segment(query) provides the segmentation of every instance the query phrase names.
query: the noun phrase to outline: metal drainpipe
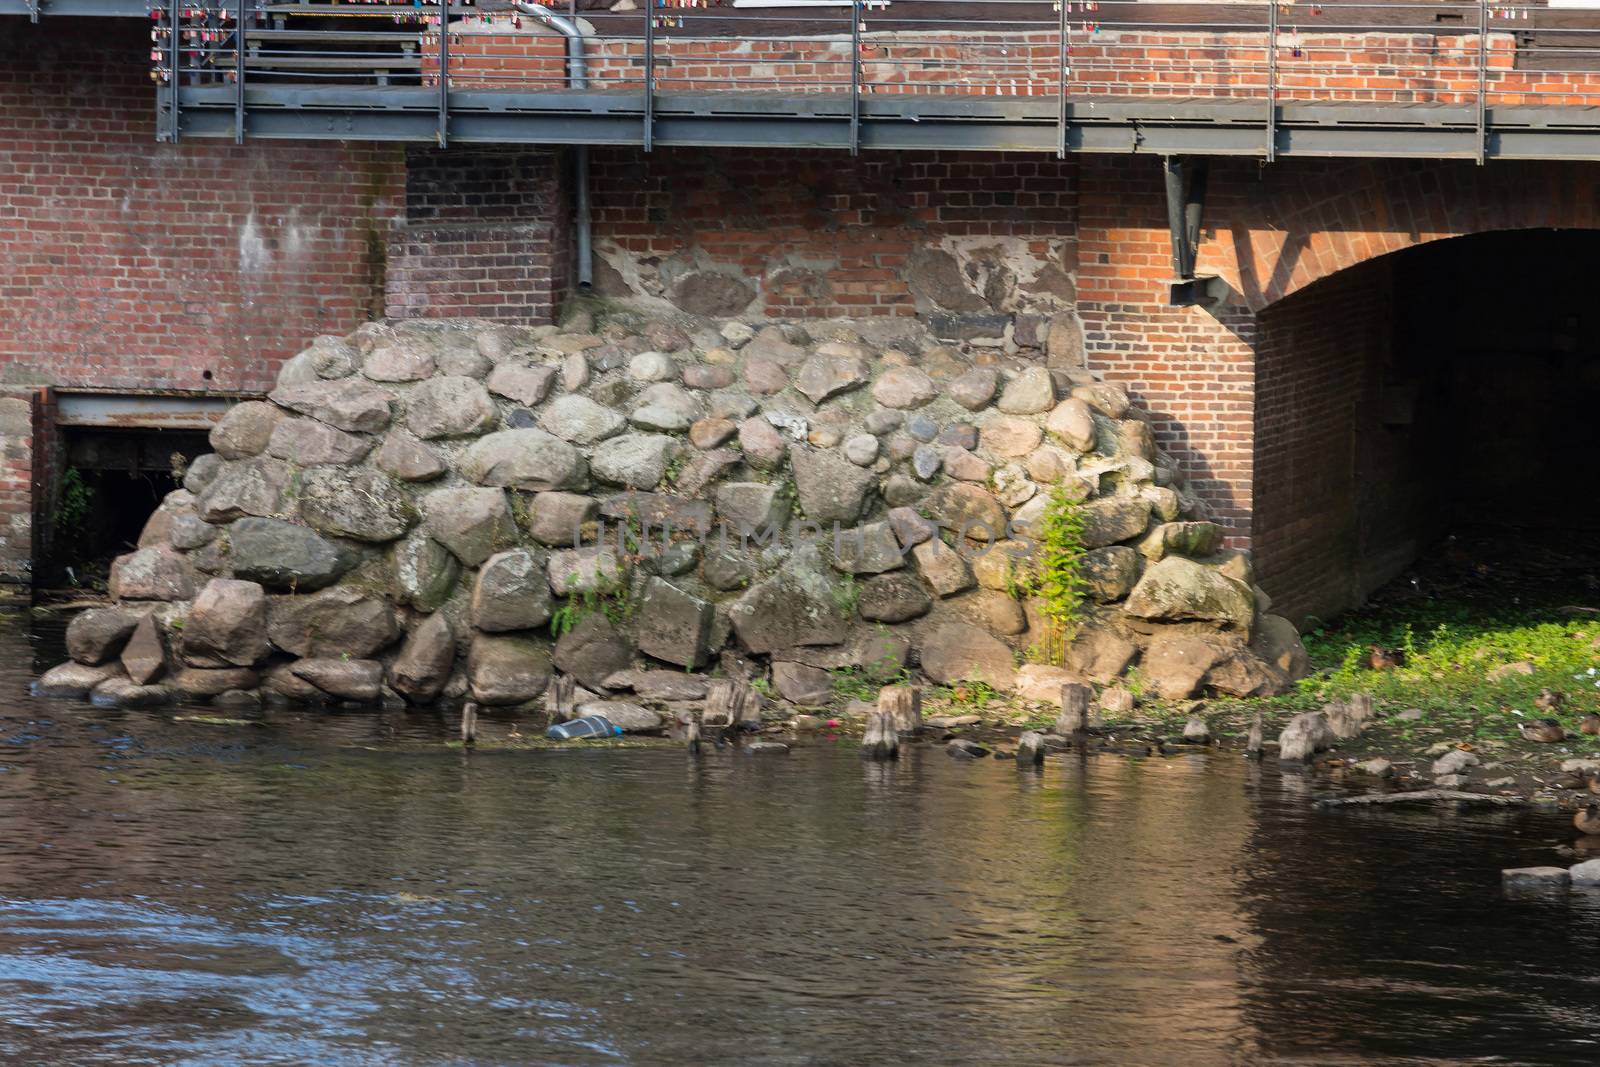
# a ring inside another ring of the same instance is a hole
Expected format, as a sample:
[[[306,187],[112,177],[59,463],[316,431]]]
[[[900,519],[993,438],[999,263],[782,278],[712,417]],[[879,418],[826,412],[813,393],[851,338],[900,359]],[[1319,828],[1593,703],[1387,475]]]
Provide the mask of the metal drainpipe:
[[[581,292],[588,292],[592,286],[592,241],[588,147],[580,144],[575,150],[576,234],[577,285]],[[558,14],[545,5],[518,0],[513,4],[518,10],[539,20],[565,36],[567,51],[567,81],[571,88],[587,89],[586,60],[583,32],[574,19]]]

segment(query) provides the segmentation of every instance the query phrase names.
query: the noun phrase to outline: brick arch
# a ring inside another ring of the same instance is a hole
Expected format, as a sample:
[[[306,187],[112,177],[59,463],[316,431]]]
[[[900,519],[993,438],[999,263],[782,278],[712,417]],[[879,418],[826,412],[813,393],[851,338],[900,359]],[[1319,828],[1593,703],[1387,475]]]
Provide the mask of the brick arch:
[[[1314,167],[1278,164],[1252,174],[1233,163],[1210,207],[1199,270],[1226,278],[1241,305],[1256,312],[1320,280],[1376,257],[1443,239],[1493,231],[1524,229],[1600,228],[1600,172],[1590,166],[1556,162],[1495,162],[1481,167],[1470,161],[1350,160]]]

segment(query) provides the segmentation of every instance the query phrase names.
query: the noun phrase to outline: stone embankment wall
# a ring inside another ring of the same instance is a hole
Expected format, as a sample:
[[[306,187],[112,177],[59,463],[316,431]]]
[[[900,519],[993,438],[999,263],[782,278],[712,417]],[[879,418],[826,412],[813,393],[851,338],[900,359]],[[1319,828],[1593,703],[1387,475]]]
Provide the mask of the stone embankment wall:
[[[72,660],[45,675],[42,691],[128,704],[190,699],[430,703],[469,698],[491,706],[536,701],[558,672],[596,693],[691,697],[700,681],[677,670],[769,677],[778,695],[800,704],[825,701],[838,670],[886,680],[911,670],[938,684],[974,680],[1050,701],[1066,679],[1112,684],[1137,665],[1145,687],[1164,696],[1273,693],[1305,669],[1297,635],[1253,581],[1248,556],[1230,549],[1124,392],[1087,374],[998,349],[940,345],[914,320],[752,326],[735,321],[650,319],[625,313],[559,330],[466,320],[368,324],[347,337],[323,337],[287,364],[267,400],[238,404],[213,432],[213,446],[149,522],[137,550],[116,560],[109,588],[116,605],[79,615],[67,635]],[[1083,624],[1060,663],[1036,663],[1044,621],[1028,587],[1048,502],[1058,489],[1081,506],[1085,543]]]

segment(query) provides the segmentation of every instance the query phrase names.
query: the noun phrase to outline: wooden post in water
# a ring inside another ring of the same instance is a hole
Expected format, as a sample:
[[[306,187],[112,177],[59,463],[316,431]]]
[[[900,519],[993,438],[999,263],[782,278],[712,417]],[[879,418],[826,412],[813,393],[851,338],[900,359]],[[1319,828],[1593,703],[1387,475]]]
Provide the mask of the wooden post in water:
[[[683,727],[687,750],[690,755],[697,755],[701,752],[700,724],[692,714],[685,713],[680,720]]]
[[[889,712],[875,711],[867,714],[861,754],[864,759],[885,760],[896,759],[898,755],[898,735]]]
[[[1045,754],[1044,740],[1043,735],[1035,731],[1026,731],[1019,736],[1016,757],[1017,769],[1024,769],[1036,767],[1042,764]]]
[[[477,720],[479,705],[472,701],[468,701],[463,704],[461,723],[461,738],[464,745],[474,745],[476,738]]]
[[[716,679],[709,682],[701,720],[702,728],[709,730],[730,730],[745,718],[754,691],[747,684],[728,679]]]
[[[1092,692],[1089,686],[1079,683],[1068,683],[1062,686],[1060,700],[1062,710],[1055,723],[1054,730],[1060,736],[1081,735],[1087,731],[1089,724],[1089,709]]]
[[[575,699],[576,681],[571,675],[556,675],[551,681],[546,691],[546,710],[553,723],[563,723],[575,717],[576,703]]]
[[[1248,736],[1246,747],[1247,757],[1257,759],[1262,758],[1264,746],[1263,725],[1263,716],[1261,710],[1256,710]]]
[[[898,733],[915,733],[922,728],[922,714],[921,710],[922,692],[920,688],[908,686],[888,686],[881,689],[878,695],[878,711],[886,716],[892,729]]]

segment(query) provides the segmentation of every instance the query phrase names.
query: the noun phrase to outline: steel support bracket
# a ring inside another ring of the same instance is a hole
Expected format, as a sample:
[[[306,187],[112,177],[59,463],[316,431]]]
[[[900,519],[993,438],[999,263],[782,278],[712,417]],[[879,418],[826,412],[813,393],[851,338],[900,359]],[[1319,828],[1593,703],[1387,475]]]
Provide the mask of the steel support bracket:
[[[1205,298],[1209,283],[1221,280],[1213,278],[1198,278],[1195,273],[1200,237],[1202,216],[1208,181],[1208,161],[1203,157],[1168,156],[1163,158],[1164,177],[1174,279],[1172,286],[1172,302],[1175,307],[1210,302]]]
[[[1225,303],[1230,293],[1230,288],[1225,280],[1216,276],[1202,276],[1192,278],[1175,280],[1170,283],[1170,305],[1176,307],[1196,306],[1213,309]]]

